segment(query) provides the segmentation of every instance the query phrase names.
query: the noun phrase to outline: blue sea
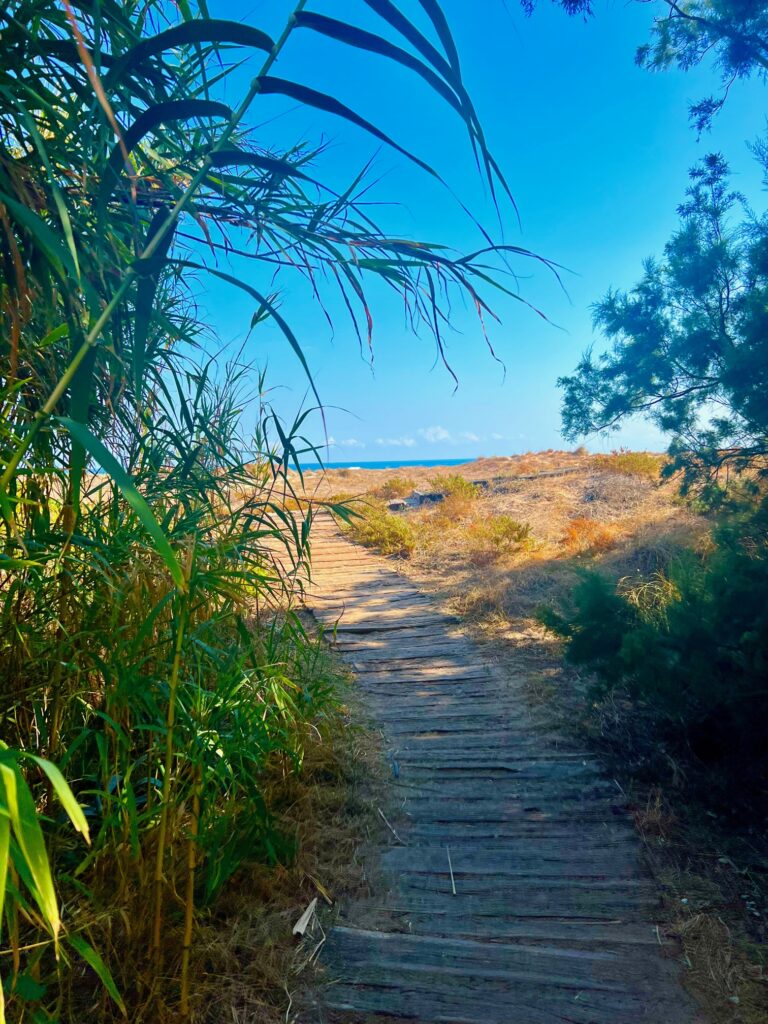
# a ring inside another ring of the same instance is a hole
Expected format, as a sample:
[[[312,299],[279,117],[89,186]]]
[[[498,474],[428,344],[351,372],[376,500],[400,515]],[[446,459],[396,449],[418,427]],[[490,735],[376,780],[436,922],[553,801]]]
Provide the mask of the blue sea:
[[[442,459],[362,461],[358,462],[327,462],[322,465],[317,462],[310,462],[302,463],[302,469],[306,470],[333,469],[391,469],[413,467],[429,467],[461,465],[475,460],[470,457],[461,459]]]

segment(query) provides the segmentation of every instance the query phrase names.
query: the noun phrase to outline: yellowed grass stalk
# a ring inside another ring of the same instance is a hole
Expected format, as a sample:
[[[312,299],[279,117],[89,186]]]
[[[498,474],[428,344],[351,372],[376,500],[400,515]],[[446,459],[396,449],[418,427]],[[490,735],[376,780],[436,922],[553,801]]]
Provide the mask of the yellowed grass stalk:
[[[187,845],[187,877],[185,899],[185,911],[180,991],[181,1011],[183,1018],[187,1019],[190,1014],[189,991],[189,971],[195,911],[194,889],[197,860],[197,840],[199,829],[201,802],[202,774],[200,766],[197,766],[192,803],[192,817]]]
[[[161,810],[154,878],[154,916],[152,949],[156,968],[159,968],[161,957],[161,943],[163,908],[163,887],[165,852],[167,839],[170,805],[176,699],[185,633],[189,615],[189,582],[194,554],[194,544],[190,544],[185,569],[185,578],[187,585],[185,592],[179,595],[179,612],[177,633],[169,687],[169,693],[166,723],[166,741]]]

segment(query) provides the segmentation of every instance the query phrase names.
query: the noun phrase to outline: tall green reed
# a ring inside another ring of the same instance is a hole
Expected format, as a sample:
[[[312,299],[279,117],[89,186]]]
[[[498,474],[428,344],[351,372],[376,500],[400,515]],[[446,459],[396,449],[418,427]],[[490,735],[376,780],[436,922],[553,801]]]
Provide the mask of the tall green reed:
[[[510,290],[494,270],[523,249],[485,244],[476,253],[453,257],[441,246],[390,237],[373,222],[362,200],[366,184],[354,168],[341,192],[315,178],[320,153],[302,145],[279,151],[254,132],[247,115],[267,95],[352,124],[439,179],[437,172],[337,97],[272,74],[274,62],[300,35],[315,42],[319,67],[355,49],[404,67],[454,109],[494,196],[507,190],[462,79],[455,46],[437,1],[420,2],[424,32],[395,4],[356,2],[379,25],[376,32],[288,4],[273,36],[254,26],[209,18],[205,5],[67,0],[11,0],[0,13],[0,318],[0,738],[0,884],[10,954],[0,965],[13,1018],[70,1019],[100,999],[101,1015],[178,1019],[196,1012],[188,978],[196,916],[249,856],[275,862],[291,855],[291,841],[275,828],[264,780],[299,770],[309,730],[334,714],[334,691],[294,610],[311,551],[312,508],[300,495],[305,414],[284,425],[259,398],[265,387],[247,368],[208,357],[212,342],[194,299],[206,278],[240,291],[251,305],[253,338],[267,321],[277,326],[314,390],[305,353],[275,295],[261,285],[277,273],[304,276],[318,297],[325,280],[339,290],[362,347],[370,344],[373,320],[365,292],[371,280],[386,283],[402,298],[412,325],[430,330],[441,357],[450,291],[465,294],[481,315],[490,311],[480,289]],[[261,67],[235,107],[224,102],[224,87],[239,59],[255,53]],[[250,276],[226,272],[219,261],[233,251],[249,261]],[[240,411],[248,402],[260,410],[253,436],[244,436]]]

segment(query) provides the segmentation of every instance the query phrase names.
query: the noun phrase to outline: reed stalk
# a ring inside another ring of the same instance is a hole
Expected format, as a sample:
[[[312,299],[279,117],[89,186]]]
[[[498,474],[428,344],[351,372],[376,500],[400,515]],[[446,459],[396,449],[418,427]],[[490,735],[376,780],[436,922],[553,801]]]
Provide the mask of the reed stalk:
[[[187,844],[187,878],[186,882],[183,942],[181,972],[180,999],[182,1017],[186,1019],[190,1016],[190,982],[189,973],[195,915],[195,875],[197,863],[197,842],[200,824],[202,781],[202,768],[198,765],[195,770],[195,777],[193,786],[191,819]]]
[[[190,595],[188,590],[178,595],[177,627],[174,651],[168,690],[164,763],[160,813],[154,877],[154,908],[152,938],[152,949],[156,969],[160,970],[162,943],[163,900],[165,871],[165,861],[173,782],[174,736],[178,687],[184,649],[184,643],[190,609]],[[194,543],[189,545],[185,569],[185,580],[189,585],[194,557]]]

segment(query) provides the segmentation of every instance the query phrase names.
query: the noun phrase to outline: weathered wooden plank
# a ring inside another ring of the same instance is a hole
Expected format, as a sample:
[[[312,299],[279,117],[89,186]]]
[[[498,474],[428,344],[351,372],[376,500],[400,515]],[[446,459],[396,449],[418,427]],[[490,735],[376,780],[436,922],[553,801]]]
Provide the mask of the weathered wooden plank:
[[[479,713],[486,709],[496,713],[504,713],[506,695],[504,687],[486,680],[454,680],[450,686],[445,682],[432,686],[417,680],[390,681],[385,678],[379,681],[366,683],[364,690],[367,700],[383,722],[388,714],[396,714],[398,709],[405,715],[419,716],[422,721],[425,714],[465,714],[468,706]],[[391,696],[397,696],[397,704],[393,706]],[[519,711],[520,717],[526,717],[527,711]]]
[[[535,737],[528,736],[519,740],[511,751],[504,748],[492,750],[487,748],[478,751],[476,743],[470,749],[445,747],[441,748],[421,746],[417,750],[403,742],[390,744],[391,749],[399,751],[399,760],[402,767],[418,768],[426,772],[440,771],[441,775],[449,771],[465,772],[472,769],[480,773],[486,770],[516,771],[515,757],[526,759],[531,757],[537,750]],[[617,791],[608,783],[601,783],[601,790],[610,793],[612,797],[618,796]]]
[[[393,631],[424,629],[430,628],[437,633],[441,627],[449,628],[457,624],[459,620],[455,617],[433,613],[428,615],[420,614],[412,614],[399,616],[395,619],[387,619],[382,616],[370,617],[361,621],[355,622],[344,621],[339,627],[338,632],[340,636],[347,635],[353,636],[360,635],[386,633]]]
[[[570,885],[557,889],[533,886],[524,880],[515,888],[510,886],[503,894],[488,891],[473,892],[458,888],[455,897],[451,891],[433,890],[403,890],[393,885],[392,891],[380,893],[376,899],[359,899],[352,909],[356,923],[373,911],[397,913],[405,923],[411,914],[429,914],[440,913],[458,916],[473,915],[487,919],[486,941],[494,941],[493,920],[506,918],[522,920],[543,919],[563,919],[578,922],[585,921],[642,920],[642,913],[651,911],[659,905],[656,897],[647,890],[626,891],[622,888],[601,890],[591,882],[580,891]]]
[[[501,742],[505,748],[509,746],[510,730],[524,728],[529,720],[526,716],[505,711],[500,713],[491,707],[482,712],[444,715],[436,711],[429,713],[427,707],[423,710],[429,714],[429,722],[424,721],[425,715],[405,714],[397,715],[392,709],[386,714],[382,713],[380,719],[386,726],[388,734],[398,742],[402,742],[401,737],[407,735],[415,739],[434,740],[443,739],[452,741],[460,735],[473,739],[471,750],[490,728],[494,728],[493,746]],[[500,736],[495,734],[498,727],[502,729]]]
[[[402,614],[394,618],[385,619],[375,615],[369,616],[361,620],[348,622],[343,618],[340,624],[340,631],[344,640],[363,644],[372,640],[383,642],[394,636],[405,637],[412,633],[414,641],[431,634],[437,637],[466,642],[466,637],[456,631],[455,621],[447,617],[432,612],[427,615]]]
[[[380,930],[460,938],[487,938],[492,928],[494,941],[520,941],[530,945],[556,943],[564,943],[573,948],[583,947],[596,948],[607,947],[620,950],[624,947],[647,946],[655,951],[660,945],[673,947],[672,941],[649,923],[636,924],[621,917],[594,921],[582,918],[553,917],[517,918],[506,915],[495,915],[491,918],[476,914],[419,911],[395,912],[381,910],[377,912],[368,911],[369,918],[375,916]],[[386,929],[380,926],[383,922],[389,925]]]
[[[370,685],[377,681],[395,681],[405,679],[414,680],[428,680],[431,686],[443,682],[475,680],[497,681],[498,679],[489,667],[480,665],[467,665],[464,660],[447,662],[441,659],[430,659],[427,664],[417,664],[387,667],[374,663],[366,665],[360,676],[364,686]]]
[[[363,933],[340,929],[332,935],[328,956],[331,963],[343,962],[345,971],[354,977],[355,989],[387,994],[387,1002],[369,1001],[364,1008],[401,1012],[408,1004],[415,1013],[420,1001],[429,1014],[438,1005],[451,1015],[426,1017],[433,1020],[490,1020],[512,1024],[521,1021],[563,1021],[584,1024],[613,1024],[640,1020],[677,1022],[687,1019],[674,1007],[667,1009],[657,985],[670,969],[648,971],[650,957],[636,955],[630,958],[602,950],[562,949],[555,951],[546,948],[462,940],[449,940],[402,934]],[[339,1006],[339,988],[334,985],[332,999]],[[648,1017],[645,1010],[665,1015]],[[454,1016],[458,1010],[471,1016]]]
[[[418,647],[400,646],[394,643],[378,648],[368,649],[364,647],[355,649],[349,656],[350,663],[354,666],[358,664],[374,663],[378,666],[401,665],[406,662],[415,661],[425,662],[425,667],[436,668],[435,662],[439,661],[441,665],[460,667],[469,652],[469,648],[466,644],[446,638],[445,642],[437,642]]]
[[[378,720],[386,724],[390,735],[395,735],[399,731],[424,728],[425,724],[424,720],[425,714],[429,714],[429,725],[435,729],[478,728],[493,723],[509,724],[527,722],[527,716],[504,709],[500,710],[498,700],[481,703],[479,699],[468,704],[464,696],[462,702],[451,706],[446,706],[434,698],[427,702],[421,700],[414,706],[392,706],[392,700],[381,701],[379,706],[372,701]]]
[[[405,577],[393,574],[387,577],[383,577],[379,574],[363,577],[352,573],[348,591],[371,600],[382,599],[389,595],[396,599],[408,597],[417,603],[428,604],[434,604],[433,600],[417,588]],[[339,594],[331,591],[321,591],[318,586],[316,598],[320,605],[339,599]]]
[[[403,607],[426,610],[438,610],[436,603],[421,595],[404,583],[386,587],[376,584],[370,586],[360,583],[347,587],[340,587],[335,591],[315,600],[314,592],[310,590],[315,608],[319,610],[341,604],[345,604],[351,612],[358,611],[375,612],[380,615],[398,613]]]
[[[363,600],[354,594],[340,593],[336,599],[323,605],[313,607],[316,617],[326,619],[330,617],[343,619],[344,623],[349,625],[375,623],[398,623],[405,619],[419,615],[435,614],[435,608],[430,605],[413,603],[409,597],[383,605]]]
[[[416,628],[410,627],[404,624],[400,629],[380,632],[374,631],[350,636],[341,631],[331,639],[334,645],[343,652],[350,652],[354,658],[361,654],[369,655],[373,653],[384,658],[397,657],[407,647],[408,652],[417,652],[420,656],[428,658],[435,647],[443,648],[448,643],[452,654],[464,647],[463,641],[440,631],[432,625]]]
[[[420,844],[440,843],[451,847],[463,845],[475,848],[486,842],[524,839],[541,840],[551,839],[567,843],[574,841],[574,820],[563,815],[555,817],[535,817],[488,821],[484,820],[465,822],[439,820],[423,821],[412,818],[398,833],[410,844]],[[605,824],[601,815],[577,819],[579,836],[598,834]]]
[[[387,968],[407,970],[416,963],[421,972],[431,967],[445,975],[470,974],[476,978],[506,982],[532,979],[538,985],[619,992],[626,991],[629,982],[641,975],[645,965],[641,957],[626,962],[613,950],[484,942],[468,939],[457,939],[398,933],[391,933],[341,927],[334,931],[335,950],[344,957],[346,962],[360,968]]]
[[[361,1013],[384,1016],[388,1022],[401,1020],[458,1024],[638,1024],[642,1021],[648,1024],[677,1024],[694,1020],[689,1016],[682,1016],[674,1006],[670,1010],[668,992],[662,998],[654,987],[645,993],[622,996],[611,999],[573,990],[555,1000],[540,986],[530,982],[526,985],[509,986],[500,993],[491,991],[487,983],[467,978],[448,988],[435,984],[434,977],[413,977],[407,973],[369,980],[359,974],[353,983],[336,983],[329,987],[326,1006],[353,1013],[346,1020],[353,1024],[362,1024]]]
[[[449,879],[452,871],[458,889],[460,879],[478,876],[496,878],[523,878],[531,880],[576,879],[635,878],[644,877],[635,846],[616,843],[609,846],[572,848],[551,840],[546,846],[535,841],[522,842],[518,840],[513,851],[503,847],[474,849],[465,846],[452,852],[450,867],[445,847],[396,846],[382,854],[380,860],[381,867],[399,877],[426,875]]]

